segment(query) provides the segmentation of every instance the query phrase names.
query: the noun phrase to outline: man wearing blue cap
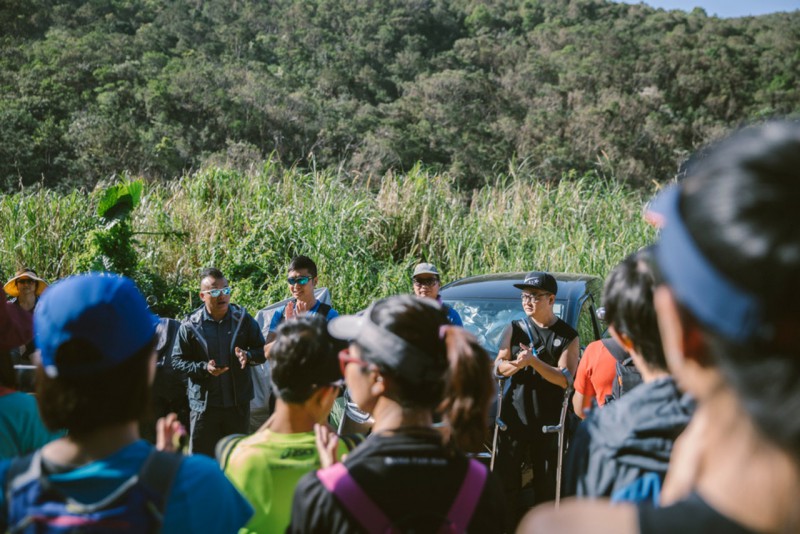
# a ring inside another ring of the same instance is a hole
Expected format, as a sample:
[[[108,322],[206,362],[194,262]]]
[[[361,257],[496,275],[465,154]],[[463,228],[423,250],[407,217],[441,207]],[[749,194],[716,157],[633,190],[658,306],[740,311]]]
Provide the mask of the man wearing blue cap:
[[[579,356],[578,333],[554,313],[553,308],[558,288],[556,279],[547,272],[534,271],[526,275],[523,283],[513,285],[522,291],[521,301],[526,317],[519,321],[514,321],[504,331],[496,360],[496,375],[509,378],[508,393],[504,395],[501,412],[509,430],[502,434],[498,445],[497,470],[503,482],[511,507],[525,508],[519,500],[522,464],[527,463],[533,467],[534,498],[536,503],[552,500],[555,496],[556,474],[558,450],[556,434],[542,434],[543,425],[559,425],[565,390],[571,387]]]
[[[200,297],[204,304],[189,315],[180,326],[172,357],[172,366],[187,375],[190,416],[190,449],[192,453],[201,453],[213,457],[216,443],[227,435],[248,432],[250,415],[250,400],[254,397],[250,366],[265,363],[264,338],[257,323],[244,308],[230,303],[231,288],[223,274],[217,268],[206,268],[201,272]]]
[[[41,360],[36,376],[37,396],[43,421],[50,429],[65,428],[69,434],[48,444],[31,455],[0,463],[0,479],[5,483],[0,495],[0,531],[35,528],[37,532],[68,526],[77,530],[95,532],[119,525],[132,532],[232,532],[247,522],[253,509],[228,482],[211,459],[158,452],[139,436],[138,423],[148,408],[150,389],[155,373],[155,338],[157,321],[131,279],[109,274],[91,274],[71,277],[54,284],[41,298],[34,314],[34,333]]]

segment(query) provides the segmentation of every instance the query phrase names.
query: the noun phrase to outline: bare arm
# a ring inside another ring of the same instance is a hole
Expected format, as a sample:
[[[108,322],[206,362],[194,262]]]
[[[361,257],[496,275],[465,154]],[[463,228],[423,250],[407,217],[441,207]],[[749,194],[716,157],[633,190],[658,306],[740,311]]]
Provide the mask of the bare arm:
[[[584,395],[576,390],[573,396],[573,408],[574,412],[579,418],[584,419],[585,415],[584,410],[588,407],[584,405]]]
[[[510,324],[503,332],[499,350],[495,362],[496,373],[501,376],[508,377],[512,376],[522,368],[518,365],[516,360],[511,360],[511,342],[512,328]]]
[[[577,368],[579,345],[578,338],[575,338],[562,352],[558,362],[558,367],[552,366],[541,360],[538,356],[534,355],[531,349],[524,345],[520,345],[523,349],[519,354],[517,361],[518,365],[523,366],[531,366],[547,381],[566,389],[568,385],[567,379],[561,369],[567,369],[574,378]]]
[[[517,534],[526,533],[551,532],[592,532],[592,534],[620,534],[635,533],[639,532],[637,511],[634,505],[627,503],[619,503],[613,506],[608,500],[585,500],[570,499],[561,502],[560,509],[554,509],[551,503],[538,506],[525,515],[517,530]]]

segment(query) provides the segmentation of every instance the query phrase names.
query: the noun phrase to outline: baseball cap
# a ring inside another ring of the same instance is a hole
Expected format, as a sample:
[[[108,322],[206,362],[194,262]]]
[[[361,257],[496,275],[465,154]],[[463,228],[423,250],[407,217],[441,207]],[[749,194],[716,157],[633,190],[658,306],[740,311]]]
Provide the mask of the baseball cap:
[[[549,273],[538,271],[532,271],[526,275],[526,276],[522,284],[513,284],[515,288],[524,289],[540,289],[556,295],[558,288],[556,279]]]
[[[373,322],[371,318],[373,309],[376,305],[389,299],[414,299],[428,306],[439,306],[434,302],[409,295],[389,297],[376,301],[363,314],[338,316],[328,323],[328,332],[335,338],[357,343],[367,351],[369,361],[383,365],[410,382],[420,384],[441,378],[443,369],[431,355],[392,332]]]
[[[89,273],[66,278],[52,285],[42,296],[34,311],[34,332],[36,344],[41,354],[41,361],[45,371],[50,377],[87,375],[119,365],[147,345],[155,336],[158,318],[150,312],[146,302],[131,279],[110,273]],[[56,357],[57,351],[65,342],[80,340],[92,345],[101,356],[100,361],[88,362],[57,362]]]
[[[431,263],[419,263],[415,268],[412,277],[415,277],[424,274],[432,274],[439,278],[439,272],[435,265]]]

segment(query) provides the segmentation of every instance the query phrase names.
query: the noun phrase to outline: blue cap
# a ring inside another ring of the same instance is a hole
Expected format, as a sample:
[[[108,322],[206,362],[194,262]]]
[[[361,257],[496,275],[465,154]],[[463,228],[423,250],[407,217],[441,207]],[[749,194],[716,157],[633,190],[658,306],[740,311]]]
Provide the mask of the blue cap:
[[[66,278],[54,284],[43,294],[34,311],[34,332],[36,344],[41,353],[41,361],[45,371],[50,377],[87,375],[116,366],[135,354],[154,338],[159,319],[150,312],[147,303],[131,279],[122,276],[106,273],[91,273]],[[61,345],[74,340],[84,341],[95,347],[102,357],[100,361],[89,363],[56,363],[56,353]]]

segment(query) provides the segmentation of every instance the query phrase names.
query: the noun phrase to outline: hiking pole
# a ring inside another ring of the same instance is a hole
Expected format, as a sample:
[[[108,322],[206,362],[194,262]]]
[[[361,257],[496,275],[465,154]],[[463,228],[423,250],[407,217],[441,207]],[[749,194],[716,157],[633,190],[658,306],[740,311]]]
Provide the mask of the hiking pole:
[[[570,372],[566,369],[560,370],[567,380],[567,386],[564,391],[561,411],[558,425],[543,426],[542,430],[544,434],[551,433],[558,433],[558,452],[556,478],[555,501],[555,508],[558,509],[560,502],[561,479],[562,475],[564,438],[565,426],[566,417],[573,380]]]
[[[507,378],[496,375],[498,382],[497,405],[495,420],[494,431],[490,464],[490,470],[493,471],[495,462],[499,432],[507,430],[507,426],[500,418],[501,414],[502,402],[504,383]]]

